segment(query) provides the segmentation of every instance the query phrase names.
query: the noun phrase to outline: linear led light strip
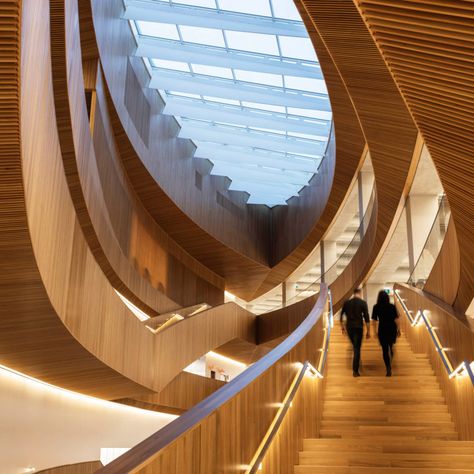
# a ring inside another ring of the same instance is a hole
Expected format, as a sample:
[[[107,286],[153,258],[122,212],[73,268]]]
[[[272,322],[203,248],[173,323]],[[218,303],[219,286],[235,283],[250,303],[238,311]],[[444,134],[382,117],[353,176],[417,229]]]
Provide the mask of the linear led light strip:
[[[261,462],[276,432],[280,426],[287,411],[292,405],[292,400],[307,369],[310,362],[305,362],[295,376],[286,395],[269,427],[249,465],[246,467],[245,474],[252,474],[261,469]]]
[[[446,350],[441,343],[435,328],[428,317],[422,309],[418,310],[414,318],[411,315],[399,293],[399,289],[394,291],[402,307],[410,322],[412,327],[416,327],[422,319],[428,331],[447,371],[449,378],[452,379],[467,374],[469,376],[472,383],[474,386],[474,361],[470,363],[468,361],[464,361],[455,368],[452,365],[446,354]]]

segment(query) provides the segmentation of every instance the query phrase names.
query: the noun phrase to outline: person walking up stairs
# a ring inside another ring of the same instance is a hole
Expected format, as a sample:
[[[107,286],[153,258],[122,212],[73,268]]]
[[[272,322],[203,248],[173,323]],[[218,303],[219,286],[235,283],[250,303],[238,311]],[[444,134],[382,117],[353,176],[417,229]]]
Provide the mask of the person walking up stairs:
[[[320,429],[320,438],[303,440],[303,450],[299,455],[299,463],[294,470],[295,474],[447,474],[474,473],[474,441],[460,441],[436,377],[427,356],[414,354],[404,336],[398,339],[392,364],[393,376],[387,377],[377,338],[365,339],[362,346],[361,377],[353,378],[352,373],[352,351],[346,336],[333,331],[328,358],[327,377],[322,418]]]

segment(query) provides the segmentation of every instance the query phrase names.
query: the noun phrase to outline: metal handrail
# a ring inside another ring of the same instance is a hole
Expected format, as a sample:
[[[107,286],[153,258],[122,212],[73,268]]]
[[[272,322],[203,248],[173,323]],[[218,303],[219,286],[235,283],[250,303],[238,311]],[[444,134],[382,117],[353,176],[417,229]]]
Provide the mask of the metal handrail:
[[[470,378],[472,384],[474,387],[474,373],[470,362],[466,360],[454,368],[446,353],[446,351],[441,342],[437,334],[436,329],[432,324],[430,320],[423,310],[419,309],[414,317],[412,316],[411,312],[407,307],[400,295],[399,290],[395,290],[394,293],[405,313],[412,327],[417,326],[420,321],[423,321],[427,329],[446,370],[450,379],[460,375],[466,372]]]

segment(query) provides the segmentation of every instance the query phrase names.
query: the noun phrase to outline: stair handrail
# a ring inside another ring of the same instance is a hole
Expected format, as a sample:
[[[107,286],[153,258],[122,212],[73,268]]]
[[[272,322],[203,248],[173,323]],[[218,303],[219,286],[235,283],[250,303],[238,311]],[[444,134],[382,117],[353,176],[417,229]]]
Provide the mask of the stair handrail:
[[[474,387],[474,373],[471,364],[468,360],[465,360],[455,368],[453,366],[439,338],[435,328],[432,324],[429,318],[420,307],[414,317],[411,315],[412,311],[408,309],[403,299],[400,295],[398,289],[395,289],[394,293],[412,327],[417,326],[422,321],[427,329],[431,338],[447,372],[450,379],[459,376],[465,372],[467,373]]]
[[[171,444],[206,418],[223,405],[241,392],[296,346],[311,330],[323,314],[329,297],[327,285],[322,283],[318,299],[309,313],[300,325],[276,347],[228,383],[193,407],[175,420],[165,426],[98,471],[103,474],[123,474],[133,472],[146,464],[149,459],[155,456],[162,450]],[[326,335],[324,345],[327,352],[329,340]]]

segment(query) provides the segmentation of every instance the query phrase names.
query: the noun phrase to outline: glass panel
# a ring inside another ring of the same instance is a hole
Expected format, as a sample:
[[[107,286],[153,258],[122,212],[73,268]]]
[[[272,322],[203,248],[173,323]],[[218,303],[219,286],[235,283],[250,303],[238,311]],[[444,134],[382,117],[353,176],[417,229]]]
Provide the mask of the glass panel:
[[[440,205],[435,219],[420,256],[410,277],[408,283],[422,289],[429,276],[440,251],[446,234],[451,213],[448,201],[444,194],[440,199]]]

